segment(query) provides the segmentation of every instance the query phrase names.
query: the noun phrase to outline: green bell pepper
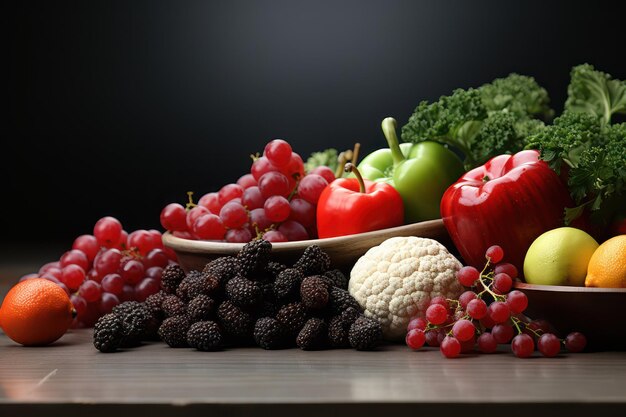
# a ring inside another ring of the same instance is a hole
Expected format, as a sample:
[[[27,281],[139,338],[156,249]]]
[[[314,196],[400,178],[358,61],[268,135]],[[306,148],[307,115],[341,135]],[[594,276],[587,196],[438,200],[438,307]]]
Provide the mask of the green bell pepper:
[[[386,182],[394,187],[401,195],[404,203],[405,223],[411,223],[440,218],[440,201],[446,189],[452,184],[459,179],[464,172],[463,165],[458,156],[450,150],[437,142],[427,141],[414,144],[410,143],[399,143],[396,133],[396,121],[392,118],[385,118],[382,123],[383,132],[390,147],[375,151],[364,158],[358,166],[359,170],[364,178],[374,181]]]

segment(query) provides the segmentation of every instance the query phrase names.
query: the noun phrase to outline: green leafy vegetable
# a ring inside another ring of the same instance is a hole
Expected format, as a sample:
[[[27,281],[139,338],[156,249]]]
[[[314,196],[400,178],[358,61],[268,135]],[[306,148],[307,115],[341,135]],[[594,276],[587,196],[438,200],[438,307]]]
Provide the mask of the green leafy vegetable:
[[[305,168],[306,172],[309,172],[315,168],[319,166],[326,166],[330,168],[334,173],[337,169],[338,163],[338,153],[337,149],[331,148],[319,152],[315,152],[310,155],[305,164]]]
[[[466,156],[464,161],[466,169],[470,169],[485,162],[493,156],[506,152],[516,152],[525,146],[525,137],[543,129],[543,122],[537,118],[550,119],[553,113],[549,106],[549,98],[547,93],[533,78],[516,74],[512,74],[505,78],[497,79],[476,89],[456,89],[451,96],[442,96],[437,102],[431,103],[424,101],[419,104],[407,123],[402,129],[402,139],[406,142],[418,142],[428,140],[434,140],[456,148]]]
[[[588,64],[583,64],[573,68],[571,72],[571,80],[568,90],[568,98],[565,104],[565,108],[570,111],[587,113],[599,118],[604,125],[610,123],[612,115],[618,113],[626,114],[626,81],[612,79],[611,75],[595,70],[593,66]]]
[[[595,70],[586,64],[575,67],[572,71],[572,78],[568,91],[569,95],[564,113],[554,120],[554,124],[529,137],[527,147],[540,150],[542,158],[558,173],[567,165],[567,182],[576,207],[566,209],[566,223],[570,222],[582,214],[587,207],[592,212],[592,219],[599,223],[609,222],[617,213],[626,209],[626,123],[610,125],[611,115],[622,111],[619,102],[626,100],[614,94],[620,85],[625,88],[622,97],[626,97],[626,88],[623,81],[611,79],[610,75]],[[602,91],[611,93],[604,95]]]

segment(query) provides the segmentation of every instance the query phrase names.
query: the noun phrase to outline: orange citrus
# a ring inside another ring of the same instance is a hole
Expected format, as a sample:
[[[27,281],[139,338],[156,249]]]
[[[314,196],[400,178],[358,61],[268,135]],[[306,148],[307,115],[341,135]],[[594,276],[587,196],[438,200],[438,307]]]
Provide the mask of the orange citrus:
[[[0,326],[9,337],[16,342],[26,346],[47,345],[59,339],[68,329],[75,313],[71,302],[65,291],[53,282],[39,278],[33,278],[21,282],[14,286],[6,295],[0,309]]]
[[[587,275],[585,281],[585,286],[590,287],[619,288],[626,288],[626,235],[618,235],[606,241],[596,249],[591,258],[588,265]]]

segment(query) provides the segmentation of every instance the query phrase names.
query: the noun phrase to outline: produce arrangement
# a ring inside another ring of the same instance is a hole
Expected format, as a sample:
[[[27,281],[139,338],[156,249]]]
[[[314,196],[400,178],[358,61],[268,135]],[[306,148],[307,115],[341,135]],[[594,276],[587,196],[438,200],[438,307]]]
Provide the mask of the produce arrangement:
[[[513,74],[476,88],[458,89],[434,102],[420,102],[398,136],[395,118],[385,118],[381,125],[386,147],[374,151],[359,161],[359,145],[344,153],[331,149],[316,152],[305,162],[284,139],[271,140],[253,159],[249,173],[194,202],[191,191],[185,204],[170,203],[161,210],[160,223],[167,232],[187,244],[198,240],[245,244],[236,256],[219,257],[195,271],[182,255],[163,245],[161,232],[153,230],[124,231],[120,221],[108,216],[98,220],[91,235],[81,235],[61,258],[28,275],[7,294],[0,310],[0,325],[11,339],[26,346],[54,343],[70,327],[94,327],[94,347],[105,353],[162,340],[169,346],[211,351],[253,344],[268,350],[296,347],[306,350],[353,347],[358,350],[370,350],[402,340],[411,348],[436,347],[449,359],[469,351],[488,353],[509,349],[519,358],[530,357],[536,349],[545,357],[584,350],[588,340],[580,331],[564,334],[541,317],[532,319],[525,314],[533,307],[523,285],[626,288],[626,123],[620,122],[626,113],[626,83],[585,64],[573,68],[564,112],[554,119],[547,92],[531,77]],[[321,249],[328,240],[310,241],[375,231],[440,218],[453,244],[415,236],[395,236],[377,245],[367,244],[345,271],[331,269],[331,257]],[[298,261],[289,266],[277,261],[282,242],[304,241]]]
[[[256,240],[245,245],[236,257],[221,257],[207,264],[202,272],[194,271],[187,274],[177,265],[170,265],[164,270],[161,291],[148,297],[144,303],[126,302],[114,307],[113,312],[100,318],[94,328],[94,346],[102,352],[112,352],[118,349],[135,346],[144,340],[159,339],[174,348],[189,347],[204,351],[220,350],[226,347],[256,345],[264,349],[278,349],[296,346],[304,350],[352,347],[359,350],[373,350],[382,340],[381,326],[377,321],[363,316],[359,304],[346,291],[347,279],[340,270],[330,270],[330,258],[317,246],[309,246],[298,261],[290,267],[270,260],[272,244],[265,240]]]

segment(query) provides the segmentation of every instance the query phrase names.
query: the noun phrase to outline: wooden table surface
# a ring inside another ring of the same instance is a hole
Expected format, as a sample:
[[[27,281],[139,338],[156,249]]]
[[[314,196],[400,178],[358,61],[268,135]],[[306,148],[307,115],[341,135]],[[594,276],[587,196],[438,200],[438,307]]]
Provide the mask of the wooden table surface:
[[[505,352],[488,355],[472,355],[453,360],[443,359],[437,350],[411,351],[402,345],[389,346],[375,352],[359,352],[352,350],[305,352],[297,349],[266,351],[256,348],[242,348],[210,353],[184,349],[171,349],[160,342],[113,354],[101,354],[92,347],[90,330],[71,331],[51,347],[25,348],[14,344],[4,335],[0,335],[0,416],[60,415],[121,416],[164,416],[207,415],[250,416],[269,415],[276,416],[389,415],[393,412],[405,413],[440,412],[444,414],[483,415],[487,412],[502,412],[509,416],[550,413],[554,415],[622,415],[626,410],[626,351],[567,355],[553,359],[538,357],[520,360]]]

